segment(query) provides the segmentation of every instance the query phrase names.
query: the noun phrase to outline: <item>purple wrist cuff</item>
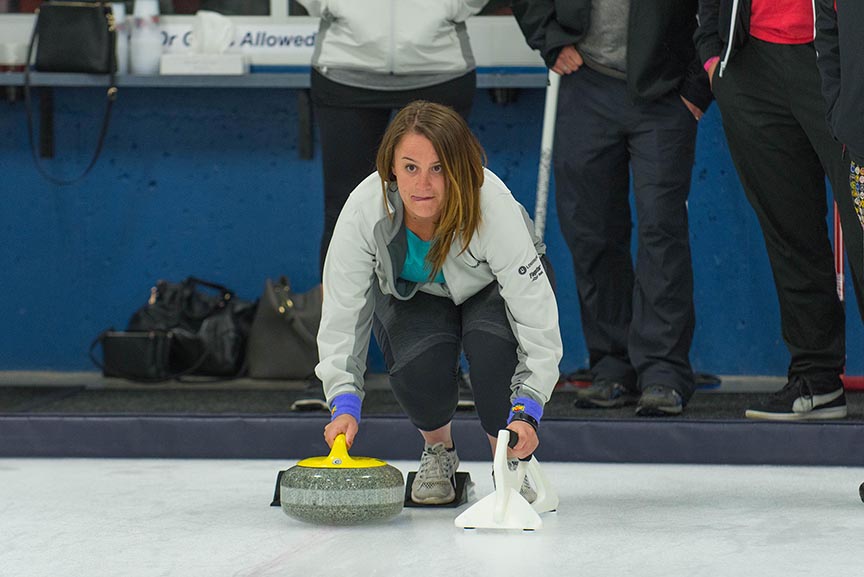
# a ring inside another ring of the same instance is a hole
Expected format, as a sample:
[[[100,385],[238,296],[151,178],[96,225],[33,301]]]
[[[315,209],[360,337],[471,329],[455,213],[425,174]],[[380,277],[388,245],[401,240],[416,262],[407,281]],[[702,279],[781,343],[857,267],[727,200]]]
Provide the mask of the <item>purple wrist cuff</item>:
[[[522,413],[532,418],[539,423],[543,414],[543,406],[532,399],[525,397],[517,397],[513,402],[512,407],[507,422],[509,424],[513,420],[515,415],[519,413]]]
[[[361,417],[361,401],[359,397],[350,393],[344,393],[333,398],[330,403],[331,415],[331,421],[340,415],[345,414],[351,415],[359,424]]]

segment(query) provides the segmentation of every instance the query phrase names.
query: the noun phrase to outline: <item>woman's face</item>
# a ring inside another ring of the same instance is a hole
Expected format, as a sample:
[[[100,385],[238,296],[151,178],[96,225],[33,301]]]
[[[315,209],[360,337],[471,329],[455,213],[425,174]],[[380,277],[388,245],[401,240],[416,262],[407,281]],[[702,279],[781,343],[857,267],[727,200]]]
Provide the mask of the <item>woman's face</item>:
[[[408,133],[396,144],[392,171],[396,178],[400,196],[404,205],[407,225],[414,230],[412,225],[434,229],[447,199],[447,189],[444,171],[432,142],[424,136],[414,133]]]

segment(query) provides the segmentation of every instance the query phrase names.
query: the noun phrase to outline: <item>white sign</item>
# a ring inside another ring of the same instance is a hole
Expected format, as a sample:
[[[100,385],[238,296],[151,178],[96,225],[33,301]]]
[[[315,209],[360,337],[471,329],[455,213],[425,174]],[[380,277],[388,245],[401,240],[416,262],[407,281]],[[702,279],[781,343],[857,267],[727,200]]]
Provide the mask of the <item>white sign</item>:
[[[313,53],[318,29],[317,23],[303,24],[266,25],[268,24],[246,25],[237,23],[235,27],[235,37],[227,52],[235,53],[278,56],[287,63],[309,64]],[[192,25],[163,23],[161,25],[163,40],[163,51],[167,53],[181,53],[190,51],[192,32]]]

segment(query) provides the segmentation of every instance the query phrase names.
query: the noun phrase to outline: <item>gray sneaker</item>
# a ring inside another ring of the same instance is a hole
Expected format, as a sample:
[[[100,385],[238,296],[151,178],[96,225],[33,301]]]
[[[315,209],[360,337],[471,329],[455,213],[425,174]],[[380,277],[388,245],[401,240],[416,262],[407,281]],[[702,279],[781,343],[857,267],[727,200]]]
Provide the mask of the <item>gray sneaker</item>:
[[[532,487],[526,474],[523,480],[519,493],[529,504],[534,502],[537,498],[536,490]],[[508,470],[514,471],[518,467],[519,461],[518,459],[508,459]]]
[[[636,400],[635,394],[629,390],[626,386],[621,383],[603,380],[599,380],[594,382],[586,388],[577,390],[577,397],[574,405],[581,408],[607,408],[620,407],[634,404]]]
[[[529,504],[534,502],[537,498],[536,490],[531,485],[527,476],[523,480],[519,493]],[[508,459],[507,463],[509,471],[515,471],[519,463],[519,459]],[[494,471],[492,472],[493,488],[496,486]]]
[[[424,504],[443,504],[452,502],[455,498],[455,473],[459,465],[459,460],[455,450],[448,451],[442,442],[431,445],[426,445],[422,454],[419,467],[412,484],[411,493],[411,498],[415,503]]]
[[[683,411],[683,400],[680,394],[676,390],[671,387],[663,385],[652,385],[645,389],[639,399],[636,411],[636,416],[647,416],[652,417],[661,416],[680,415]]]

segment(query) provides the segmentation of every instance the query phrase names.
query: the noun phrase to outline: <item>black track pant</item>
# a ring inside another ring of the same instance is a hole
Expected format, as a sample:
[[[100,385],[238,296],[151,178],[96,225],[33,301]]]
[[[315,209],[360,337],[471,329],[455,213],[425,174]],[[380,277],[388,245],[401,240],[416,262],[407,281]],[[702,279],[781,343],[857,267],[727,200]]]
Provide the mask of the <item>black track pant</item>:
[[[842,371],[845,361],[845,314],[837,296],[833,259],[827,224],[826,171],[841,196],[848,197],[848,162],[841,159],[841,146],[830,139],[813,44],[787,46],[768,43],[751,38],[729,63],[722,77],[715,76],[713,85],[731,154],[747,197],[760,222],[780,304],[782,335],[791,355],[789,374],[826,374],[828,380]],[[861,246],[860,236],[853,236],[848,245]],[[843,228],[851,237],[858,228],[850,225]]]
[[[561,79],[554,149],[555,193],[561,232],[572,254],[581,311],[582,326],[594,380],[615,380],[636,389],[658,384],[673,387],[687,400],[695,386],[689,356],[694,327],[693,282],[686,202],[689,194],[697,123],[676,92],[649,103],[633,104],[625,82],[584,67]],[[629,199],[631,172],[637,217],[638,247],[634,266],[630,248],[632,223]]]

